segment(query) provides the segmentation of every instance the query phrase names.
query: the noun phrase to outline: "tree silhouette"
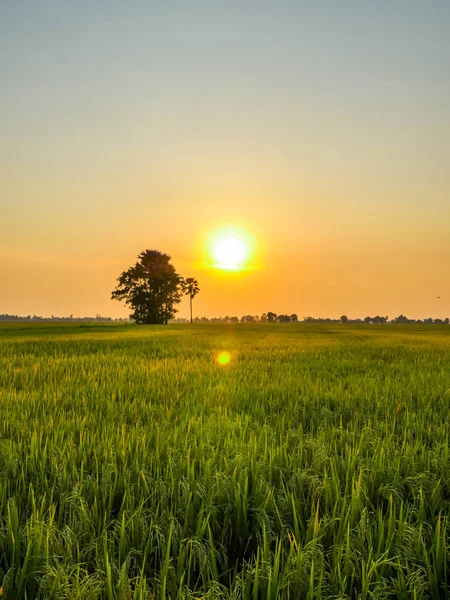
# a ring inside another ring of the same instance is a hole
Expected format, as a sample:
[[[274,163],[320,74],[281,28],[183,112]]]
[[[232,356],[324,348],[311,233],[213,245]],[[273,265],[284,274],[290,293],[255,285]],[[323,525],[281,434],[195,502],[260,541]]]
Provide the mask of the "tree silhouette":
[[[271,323],[275,322],[277,318],[277,314],[269,311],[267,314],[267,320]]]
[[[120,275],[117,280],[118,284],[112,294],[112,299],[123,301],[132,308],[131,318],[138,324],[167,324],[169,318],[173,317],[176,312],[175,305],[181,301],[183,280],[170,262],[171,257],[156,250],[146,250],[138,255],[138,262]]]
[[[285,314],[280,314],[282,315],[278,315],[278,322],[282,323],[286,323],[290,322],[290,318],[289,315]]]
[[[395,318],[393,322],[396,323],[402,324],[406,324],[410,323],[410,321],[407,317],[402,314]],[[424,323],[428,322],[427,321],[425,318]],[[431,321],[432,323],[432,318]]]
[[[344,324],[348,323],[348,317],[346,315],[342,315],[340,318],[340,322]]]
[[[243,315],[241,318],[241,322],[244,322],[251,323],[255,322],[255,317],[252,315]]]
[[[190,302],[190,320],[191,324],[193,323],[192,308],[192,300],[200,291],[197,280],[194,278],[186,278],[183,283],[183,290],[184,294],[189,296]]]

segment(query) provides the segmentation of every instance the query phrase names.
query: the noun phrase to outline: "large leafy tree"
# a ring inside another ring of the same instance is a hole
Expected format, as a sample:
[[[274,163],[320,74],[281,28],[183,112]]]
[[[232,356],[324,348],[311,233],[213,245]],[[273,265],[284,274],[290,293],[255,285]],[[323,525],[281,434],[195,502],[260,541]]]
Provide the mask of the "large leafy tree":
[[[146,250],[138,256],[138,262],[120,275],[115,289],[112,293],[112,299],[123,301],[133,310],[130,316],[137,324],[167,324],[168,320],[174,316],[176,312],[175,306],[181,301],[183,290],[183,279],[176,271],[170,261],[171,257],[156,250]]]

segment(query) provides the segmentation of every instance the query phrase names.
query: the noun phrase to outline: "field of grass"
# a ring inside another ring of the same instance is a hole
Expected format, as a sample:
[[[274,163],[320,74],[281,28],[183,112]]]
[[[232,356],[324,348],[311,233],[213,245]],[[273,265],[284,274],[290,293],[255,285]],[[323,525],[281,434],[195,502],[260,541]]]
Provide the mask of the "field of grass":
[[[124,325],[1,324],[0,329],[0,584],[6,599],[243,599],[437,599],[450,597],[450,448],[450,326],[176,325],[165,327],[136,327]],[[219,365],[216,358],[221,351],[230,352],[230,364]]]

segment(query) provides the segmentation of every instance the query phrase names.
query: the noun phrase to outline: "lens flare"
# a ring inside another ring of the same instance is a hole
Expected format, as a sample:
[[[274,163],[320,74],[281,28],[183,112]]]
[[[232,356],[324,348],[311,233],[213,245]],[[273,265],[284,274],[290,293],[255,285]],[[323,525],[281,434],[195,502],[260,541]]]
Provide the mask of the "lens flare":
[[[217,362],[221,365],[225,365],[229,363],[231,359],[231,356],[229,352],[224,351],[219,354],[217,358]]]

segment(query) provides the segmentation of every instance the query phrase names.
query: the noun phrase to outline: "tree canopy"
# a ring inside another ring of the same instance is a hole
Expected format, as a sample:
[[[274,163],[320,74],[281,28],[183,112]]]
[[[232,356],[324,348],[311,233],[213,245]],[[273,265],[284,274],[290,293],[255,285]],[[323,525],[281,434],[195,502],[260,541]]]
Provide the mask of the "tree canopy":
[[[183,278],[176,272],[175,268],[171,263],[171,257],[156,250],[146,250],[138,255],[138,262],[120,275],[117,281],[118,283],[112,294],[112,299],[123,301],[133,310],[130,316],[137,324],[167,324],[168,320],[174,316],[177,311],[175,307],[181,300],[183,289]]]

